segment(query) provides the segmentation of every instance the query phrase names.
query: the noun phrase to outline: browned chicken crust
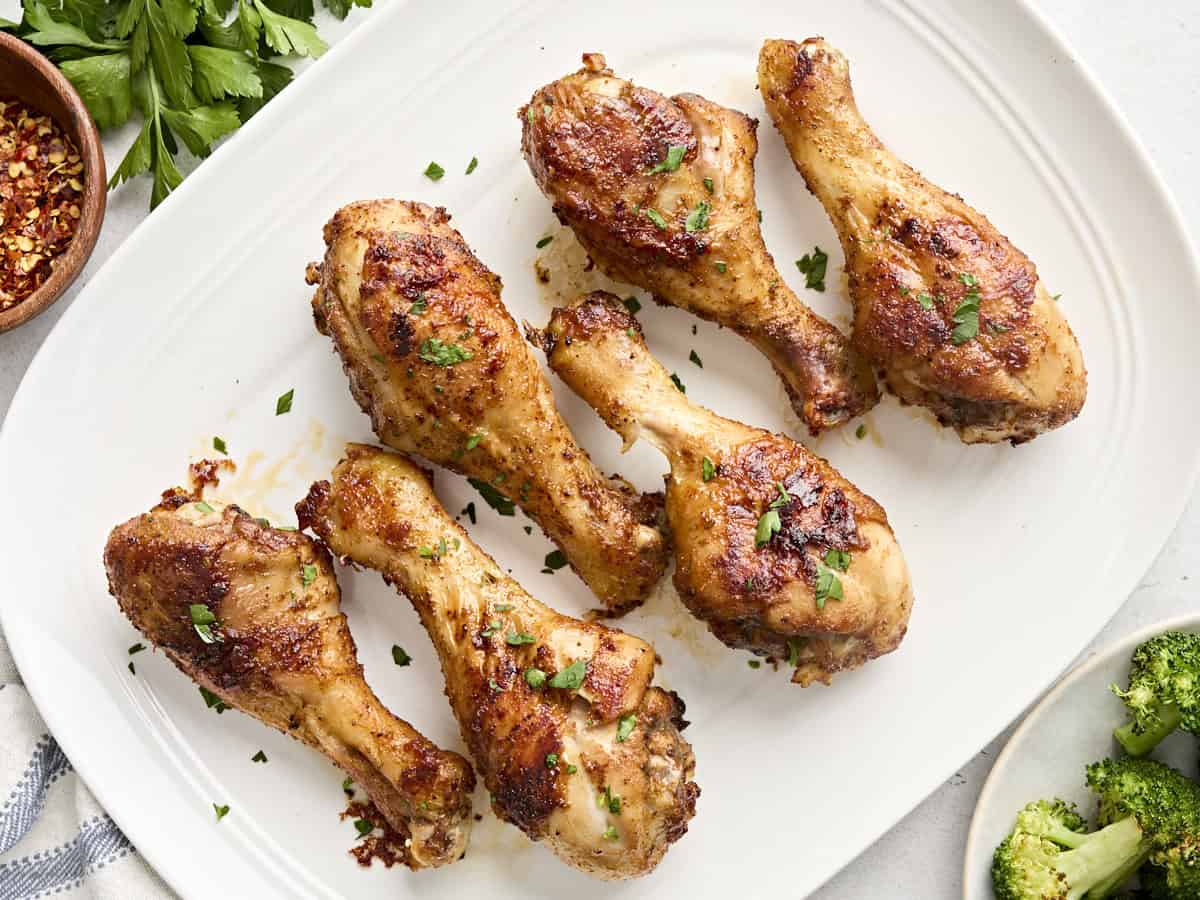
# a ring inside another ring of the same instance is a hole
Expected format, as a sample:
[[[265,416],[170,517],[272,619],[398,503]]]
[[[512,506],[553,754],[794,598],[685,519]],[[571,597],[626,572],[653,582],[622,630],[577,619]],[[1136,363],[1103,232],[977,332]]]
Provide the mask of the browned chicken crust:
[[[488,788],[496,814],[548,846],[565,862],[596,877],[615,879],[645,875],[658,864],[670,844],[686,832],[700,788],[691,780],[695,764],[691,747],[681,735],[683,706],[677,697],[651,685],[656,655],[650,644],[616,629],[562,616],[536,601],[498,567],[443,510],[432,491],[429,475],[402,456],[362,445],[350,445],[329,482],[316,483],[297,509],[302,525],[315,531],[342,557],[378,570],[413,602],[439,653],[449,698],[464,738]]]
[[[163,651],[180,670],[223,701],[327,755],[361,786],[394,830],[409,837],[406,864],[415,869],[449,864],[462,857],[468,837],[475,775],[460,755],[437,747],[406,722],[389,713],[367,685],[346,620],[339,609],[340,595],[328,551],[309,537],[268,527],[233,505],[221,507],[178,489],[165,493],[163,503],[113,529],[103,553],[110,591],[135,627]],[[194,621],[193,605],[215,617],[206,642]]]
[[[380,200],[352,204],[339,210],[325,227],[326,254],[323,265],[310,267],[310,281],[318,284],[312,303],[318,329],[332,337],[359,405],[370,415],[375,432],[386,445],[421,456],[486,484],[516,503],[539,524],[609,611],[618,613],[638,604],[664,573],[668,550],[655,521],[661,514],[661,495],[640,496],[623,479],[602,477],[557,412],[549,385],[500,299],[501,283],[472,253],[444,210],[405,201]]]
[[[722,418],[688,401],[646,347],[639,323],[612,294],[597,292],[583,297],[573,309],[556,309],[542,339],[550,365],[629,445],[643,437],[669,458],[665,511],[674,536],[677,565],[674,580],[682,600],[725,644],[795,665],[792,680],[804,686],[816,680],[828,683],[832,675],[897,648],[906,631],[913,598],[908,571],[883,509],[823,460],[789,438]],[[833,550],[849,554],[845,570],[834,570],[843,598],[818,600],[818,585]],[[760,547],[761,521],[773,511],[778,517],[778,532]]]
[[[879,397],[872,372],[836,328],[809,309],[785,284],[762,240],[754,189],[757,121],[691,93],[670,98],[614,76],[600,54],[586,54],[581,70],[540,88],[521,110],[523,152],[533,175],[561,221],[571,227],[593,260],[608,276],[650,290],[659,302],[677,306],[734,330],[766,355],[783,381],[796,412],[814,433],[841,424],[873,406]],[[683,156],[671,161],[671,147]]]
[[[902,401],[927,407],[967,443],[1024,442],[1074,419],[1086,399],[1086,371],[1078,343],[1059,308],[1039,278],[1034,264],[983,216],[956,195],[945,192],[889,152],[863,120],[856,105],[845,57],[819,37],[800,43],[772,39],[763,44],[759,62],[759,87],[768,109],[810,191],[820,199],[840,236],[854,309],[853,343],[881,372],[886,384]],[[954,334],[963,318],[969,319],[972,298],[977,309],[978,335]]]

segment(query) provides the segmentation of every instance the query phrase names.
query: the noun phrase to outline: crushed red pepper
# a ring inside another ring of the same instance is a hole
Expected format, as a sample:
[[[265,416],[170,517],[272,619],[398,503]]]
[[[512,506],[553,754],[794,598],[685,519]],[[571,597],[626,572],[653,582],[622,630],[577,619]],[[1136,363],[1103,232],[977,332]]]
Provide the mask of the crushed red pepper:
[[[360,866],[369,867],[377,859],[389,868],[399,863],[412,867],[408,848],[409,834],[394,830],[370,800],[357,800],[351,795],[345,811],[339,814],[339,819],[367,820],[376,826],[367,836],[361,836],[357,844],[349,851],[355,858]]]
[[[83,166],[78,150],[51,117],[39,113],[16,99],[0,99],[0,241],[0,312],[9,309],[28,297],[50,277],[56,257],[64,251],[74,236],[81,213],[83,186]]]

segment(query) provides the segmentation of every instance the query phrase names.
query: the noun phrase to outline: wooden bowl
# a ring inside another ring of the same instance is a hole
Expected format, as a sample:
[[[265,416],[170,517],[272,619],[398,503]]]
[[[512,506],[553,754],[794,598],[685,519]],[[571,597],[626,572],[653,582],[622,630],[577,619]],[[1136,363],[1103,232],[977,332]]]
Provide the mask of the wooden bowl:
[[[0,31],[0,97],[15,97],[40,112],[51,116],[79,150],[83,164],[84,186],[81,203],[81,214],[74,236],[64,252],[57,257],[49,278],[31,295],[10,309],[0,312],[0,333],[13,329],[49,307],[77,277],[90,256],[98,237],[106,206],[106,169],[98,131],[78,93],[52,62],[26,43]]]

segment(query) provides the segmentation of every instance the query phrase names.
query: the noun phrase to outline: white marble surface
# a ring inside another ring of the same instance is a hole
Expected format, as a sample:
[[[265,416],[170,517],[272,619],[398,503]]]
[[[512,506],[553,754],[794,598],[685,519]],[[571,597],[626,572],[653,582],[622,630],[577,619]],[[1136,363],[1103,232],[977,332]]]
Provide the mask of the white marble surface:
[[[1150,5],[1142,0],[1035,0],[1088,64],[1138,132],[1175,196],[1193,234],[1200,233],[1200,176],[1196,171],[1200,138],[1200,10],[1194,0],[1161,0]],[[961,896],[961,857],[975,800],[994,759],[1007,736],[1007,731],[965,764],[942,787],[814,896],[814,900],[862,900],[866,898],[952,898]],[[1153,621],[1196,610],[1199,605],[1191,576],[1200,566],[1200,505],[1193,500],[1172,537],[1133,595],[1092,646],[1100,646]],[[22,375],[42,341],[86,281],[145,217],[149,186],[141,180],[110,195],[108,214],[93,257],[76,286],[40,318],[0,338],[0,413],[6,412]],[[116,165],[134,134],[130,129],[105,137],[110,171]],[[322,20],[322,32],[331,40],[371,18],[369,12],[356,12],[345,24]],[[1156,298],[1161,303],[1195,303],[1200,297]],[[14,16],[15,2],[0,2],[0,15]],[[1163,439],[1170,440],[1169,423],[1163,423]],[[1180,415],[1197,414],[1185,406]]]

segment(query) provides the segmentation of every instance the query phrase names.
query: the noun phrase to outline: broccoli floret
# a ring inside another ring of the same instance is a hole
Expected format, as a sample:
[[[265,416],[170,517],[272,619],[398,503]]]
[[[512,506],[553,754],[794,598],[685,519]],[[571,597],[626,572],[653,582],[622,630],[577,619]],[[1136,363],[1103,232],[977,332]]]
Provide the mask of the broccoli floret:
[[[1130,715],[1129,721],[1115,731],[1115,737],[1131,756],[1144,756],[1176,728],[1200,735],[1200,635],[1174,631],[1159,635],[1138,646],[1133,655],[1128,687],[1123,690],[1114,685],[1112,690],[1124,700]]]
[[[1087,782],[1100,797],[1099,822],[1109,827],[1132,820],[1138,823],[1150,847],[1148,859],[1152,866],[1142,871],[1143,886],[1154,900],[1197,900],[1200,896],[1200,786],[1169,766],[1152,760],[1126,757],[1116,761],[1106,760],[1088,767]]]
[[[1071,806],[1059,800],[1032,802],[1019,813],[1013,830],[994,852],[992,876],[997,900],[1079,900],[1085,896],[1096,898],[1108,896],[1095,891],[1098,886],[1111,884],[1113,889],[1143,863],[1151,849],[1135,819],[1130,817],[1091,834],[1086,832],[1086,824]]]

